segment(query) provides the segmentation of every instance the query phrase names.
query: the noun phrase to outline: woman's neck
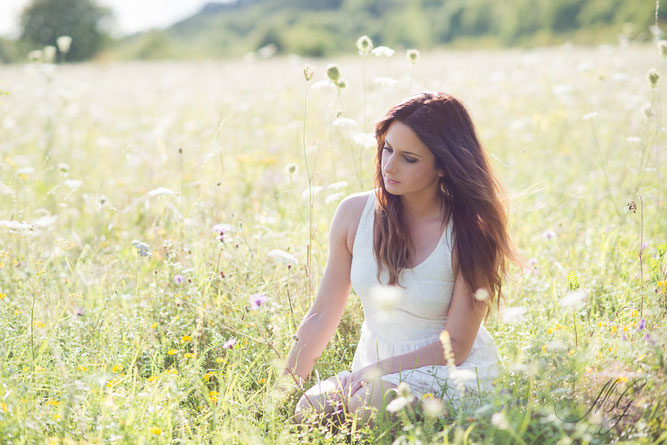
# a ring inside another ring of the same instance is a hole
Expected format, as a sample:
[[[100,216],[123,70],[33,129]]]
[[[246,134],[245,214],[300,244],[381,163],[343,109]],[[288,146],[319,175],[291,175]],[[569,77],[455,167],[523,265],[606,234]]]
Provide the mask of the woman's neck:
[[[436,219],[441,219],[443,214],[444,209],[442,200],[439,194],[439,189],[433,189],[417,195],[406,195],[400,196],[405,218],[411,222],[421,222]]]

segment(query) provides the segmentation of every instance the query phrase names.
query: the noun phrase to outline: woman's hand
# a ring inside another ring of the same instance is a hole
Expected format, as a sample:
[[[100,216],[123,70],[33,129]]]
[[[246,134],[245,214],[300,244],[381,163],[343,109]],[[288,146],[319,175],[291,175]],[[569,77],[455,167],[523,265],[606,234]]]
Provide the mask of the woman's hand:
[[[348,399],[365,386],[370,383],[378,379],[382,375],[380,369],[373,365],[370,365],[355,372],[344,376],[341,382],[341,386],[346,399]]]

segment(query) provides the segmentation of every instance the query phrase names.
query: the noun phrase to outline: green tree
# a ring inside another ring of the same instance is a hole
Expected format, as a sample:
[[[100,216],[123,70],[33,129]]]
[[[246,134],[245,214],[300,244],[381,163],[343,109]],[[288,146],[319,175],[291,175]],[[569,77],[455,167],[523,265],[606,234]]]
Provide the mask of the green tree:
[[[72,37],[72,42],[69,52],[65,55],[67,59],[73,61],[89,59],[95,55],[104,45],[108,37],[101,29],[100,25],[104,19],[111,15],[110,10],[96,4],[94,0],[33,0],[23,11],[21,17],[22,32],[21,39],[32,45],[43,46],[49,45],[56,46],[57,37],[65,35]]]

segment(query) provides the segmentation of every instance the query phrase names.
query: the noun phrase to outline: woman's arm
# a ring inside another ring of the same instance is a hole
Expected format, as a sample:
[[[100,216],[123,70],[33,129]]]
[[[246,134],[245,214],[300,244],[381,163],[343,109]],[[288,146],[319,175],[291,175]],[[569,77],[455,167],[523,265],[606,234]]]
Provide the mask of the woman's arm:
[[[357,220],[360,214],[359,205],[363,211],[364,200],[357,196],[347,198],[340,203],[335,213],[331,224],[330,235],[330,246],[328,259],[315,301],[303,320],[297,332],[297,340],[288,357],[284,374],[292,372],[298,376],[302,382],[306,380],[319,357],[335,332],[339,323],[351,289],[350,274],[352,255],[348,245],[351,224]]]

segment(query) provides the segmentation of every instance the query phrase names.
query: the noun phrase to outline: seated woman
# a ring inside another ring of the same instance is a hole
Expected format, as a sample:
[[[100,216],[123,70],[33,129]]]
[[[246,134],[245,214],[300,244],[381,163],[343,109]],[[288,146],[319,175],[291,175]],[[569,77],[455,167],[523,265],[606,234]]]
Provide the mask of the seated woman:
[[[322,413],[329,418],[338,418],[342,412],[357,413],[365,421],[373,423],[372,412],[382,410],[400,382],[406,382],[415,396],[428,394],[457,402],[464,392],[490,389],[500,360],[494,341],[482,324],[494,302],[501,298],[501,282],[506,273],[508,262],[518,260],[506,230],[507,212],[499,183],[478,140],[469,114],[461,102],[447,94],[422,93],[394,106],[376,126],[377,152],[374,190],[349,196],[339,204],[331,224],[329,257],[315,301],[298,329],[296,342],[290,353],[284,374],[292,374],[302,385],[338,327],[351,287],[362,300],[365,319],[351,368],[313,386],[301,397],[296,408],[296,422],[303,423],[309,410]],[[452,375],[440,337],[443,330],[448,332],[456,374]]]

